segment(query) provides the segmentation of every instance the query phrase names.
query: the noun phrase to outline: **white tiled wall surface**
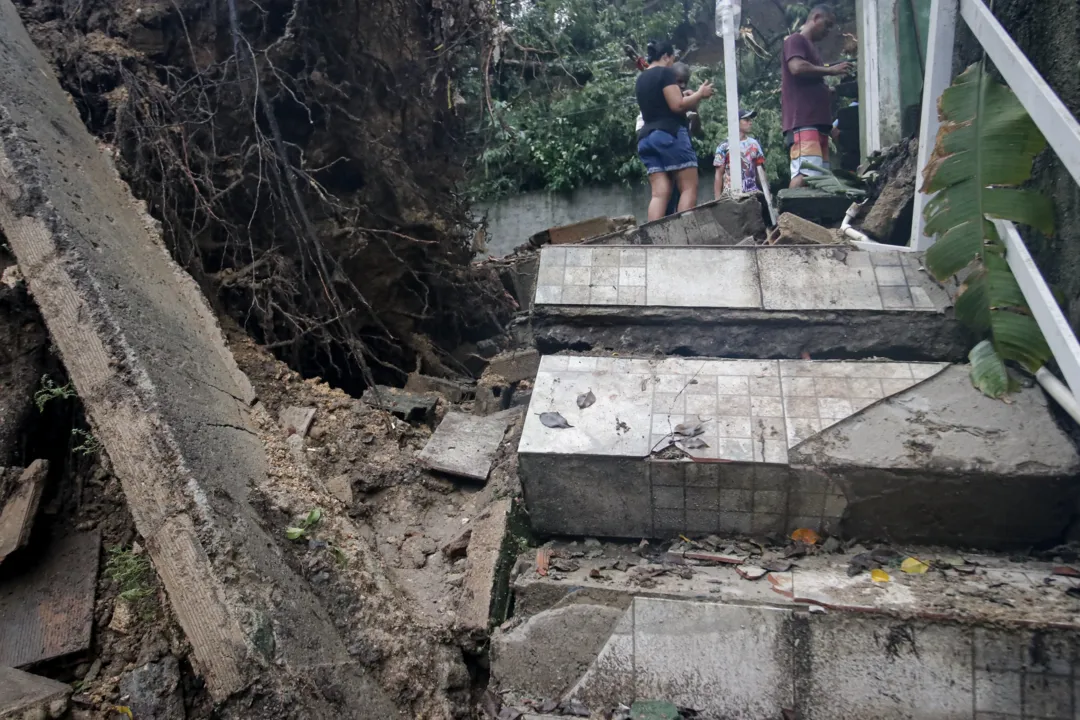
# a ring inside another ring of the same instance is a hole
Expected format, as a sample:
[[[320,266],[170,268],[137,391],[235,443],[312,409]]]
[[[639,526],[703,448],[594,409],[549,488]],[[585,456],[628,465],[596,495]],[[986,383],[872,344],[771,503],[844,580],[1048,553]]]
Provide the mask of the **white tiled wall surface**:
[[[661,537],[677,532],[784,533],[798,527],[832,529],[847,508],[843,491],[825,476],[808,469],[794,470],[787,465],[788,449],[878,401],[905,390],[945,369],[946,364],[936,363],[656,359],[652,360],[603,357],[545,356],[542,360],[518,452],[548,455],[551,463],[585,457],[601,463],[608,459],[642,459],[636,466],[620,465],[618,482],[605,480],[589,488],[592,494],[612,493],[609,503],[599,502],[599,507],[623,506],[634,527]],[[559,412],[571,427],[559,430],[542,425],[540,413]],[[700,425],[703,431],[691,443],[675,432],[678,425]],[[575,399],[590,390],[596,397],[595,405],[580,410]],[[626,498],[627,483],[647,489],[648,498]],[[558,479],[565,489],[527,488],[534,498],[546,490],[565,494],[568,478]],[[667,447],[674,444],[692,459],[674,459]]]
[[[947,304],[947,299],[914,258],[903,258],[900,253],[871,253],[835,247],[810,248],[800,247],[581,247],[549,246],[542,249],[535,300],[537,305],[582,305],[769,309],[776,310],[901,310],[937,312]]]

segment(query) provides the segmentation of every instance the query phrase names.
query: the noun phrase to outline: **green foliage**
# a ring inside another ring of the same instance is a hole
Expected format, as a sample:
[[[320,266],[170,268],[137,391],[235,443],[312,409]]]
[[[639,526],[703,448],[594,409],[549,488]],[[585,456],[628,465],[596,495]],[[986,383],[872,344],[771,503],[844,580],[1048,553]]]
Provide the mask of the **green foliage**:
[[[104,449],[103,445],[99,439],[89,431],[76,428],[72,430],[72,436],[73,440],[80,440],[79,444],[74,446],[71,451],[88,457],[97,455]]]
[[[155,592],[154,583],[155,575],[149,559],[144,553],[136,554],[133,549],[115,547],[108,550],[105,571],[107,577],[117,583],[120,591],[118,597],[130,603],[142,619],[151,619],[156,613],[156,605],[153,600]]]
[[[50,378],[46,375],[42,375],[40,387],[36,392],[34,396],[34,400],[39,412],[44,412],[45,407],[50,400],[57,399],[69,399],[78,397],[70,382],[63,386],[59,386]]]
[[[564,191],[591,184],[644,182],[645,171],[637,156],[634,128],[638,112],[634,89],[638,74],[623,50],[629,41],[644,55],[647,39],[674,38],[694,70],[691,87],[712,79],[718,92],[701,106],[700,114],[705,137],[693,139],[703,172],[702,182],[708,182],[716,148],[727,137],[723,67],[695,65],[695,47],[712,25],[713,0],[684,0],[680,3],[649,0],[617,0],[601,3],[590,0],[503,0],[497,5],[502,24],[489,51],[480,61],[481,71],[463,74],[459,88],[468,111],[476,115],[478,151],[470,171],[472,196],[480,200],[537,189]],[[766,151],[766,171],[772,183],[787,184],[789,163],[782,136],[780,106],[780,37],[745,36],[739,50],[739,85],[741,106],[758,110],[752,134]],[[813,2],[787,5],[786,21],[793,29],[803,22]],[[836,2],[841,25],[854,16],[854,1]]]
[[[318,525],[322,518],[322,511],[316,507],[310,511],[300,523],[299,525],[286,528],[285,534],[287,539],[293,541],[307,538],[310,532]]]
[[[853,200],[861,200],[865,198],[867,193],[863,185],[863,180],[858,176],[848,172],[827,170],[813,164],[808,163],[806,166],[810,169],[820,172],[820,176],[806,178],[807,183],[816,189],[838,195],[844,195]]]
[[[926,205],[926,233],[938,239],[925,256],[929,270],[940,280],[970,269],[955,305],[957,317],[982,337],[989,336],[991,353],[984,344],[972,351],[973,382],[988,395],[1001,398],[1010,387],[1003,360],[1016,361],[1033,373],[1048,361],[1052,354],[1007,263],[1005,246],[990,218],[999,218],[1035,227],[1048,235],[1053,233],[1053,208],[1049,199],[1036,192],[1016,188],[1030,179],[1033,158],[1046,147],[1046,141],[1011,90],[991,79],[981,63],[969,67],[941,97],[942,128],[924,178],[923,193],[939,193]]]

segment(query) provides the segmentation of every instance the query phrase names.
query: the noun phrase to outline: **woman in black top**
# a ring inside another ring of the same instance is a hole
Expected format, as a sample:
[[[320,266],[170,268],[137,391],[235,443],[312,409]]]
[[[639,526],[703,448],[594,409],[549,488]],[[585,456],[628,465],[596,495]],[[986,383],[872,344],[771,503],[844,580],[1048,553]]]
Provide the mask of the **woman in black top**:
[[[644,124],[638,134],[638,152],[648,171],[651,191],[648,219],[652,221],[663,217],[675,182],[680,192],[678,208],[679,212],[691,209],[696,205],[698,180],[698,159],[692,147],[687,127],[686,113],[696,109],[701,100],[713,94],[713,84],[706,82],[695,92],[684,96],[678,85],[676,75],[672,69],[675,59],[673,46],[669,43],[661,44],[649,42],[647,52],[648,68],[637,78],[636,93]]]

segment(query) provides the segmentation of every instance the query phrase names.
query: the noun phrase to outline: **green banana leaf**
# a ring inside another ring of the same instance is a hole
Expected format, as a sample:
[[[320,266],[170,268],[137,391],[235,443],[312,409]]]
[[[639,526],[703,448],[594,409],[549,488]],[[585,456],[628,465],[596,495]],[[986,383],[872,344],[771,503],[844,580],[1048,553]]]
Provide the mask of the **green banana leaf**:
[[[977,347],[971,354],[973,382],[990,396],[999,397],[1009,390],[1009,382],[1002,380],[1005,360],[1016,361],[1033,373],[1051,358],[1051,352],[1005,259],[1006,248],[989,218],[998,218],[1034,227],[1049,235],[1054,232],[1054,209],[1049,199],[1037,192],[1016,188],[1030,179],[1033,160],[1046,146],[1046,141],[1012,90],[994,81],[979,63],[968,68],[942,96],[939,103],[940,129],[930,163],[925,170],[922,193],[938,193],[926,204],[926,233],[937,240],[926,254],[926,266],[941,281],[969,268],[956,303],[956,316],[982,337],[989,335],[990,345]]]

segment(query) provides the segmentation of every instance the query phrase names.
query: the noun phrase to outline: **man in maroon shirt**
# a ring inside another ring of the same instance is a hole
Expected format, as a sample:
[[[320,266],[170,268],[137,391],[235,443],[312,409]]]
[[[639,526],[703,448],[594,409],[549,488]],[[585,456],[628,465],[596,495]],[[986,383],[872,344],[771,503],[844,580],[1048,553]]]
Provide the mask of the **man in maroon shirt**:
[[[850,72],[851,64],[845,61],[825,68],[815,44],[827,36],[835,24],[835,13],[828,5],[817,5],[811,11],[801,30],[785,39],[783,52],[781,101],[785,140],[790,150],[792,188],[806,185],[805,177],[820,174],[815,168],[829,169],[829,139],[833,124],[830,91],[823,79],[827,76],[843,76]]]

